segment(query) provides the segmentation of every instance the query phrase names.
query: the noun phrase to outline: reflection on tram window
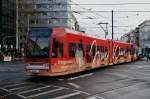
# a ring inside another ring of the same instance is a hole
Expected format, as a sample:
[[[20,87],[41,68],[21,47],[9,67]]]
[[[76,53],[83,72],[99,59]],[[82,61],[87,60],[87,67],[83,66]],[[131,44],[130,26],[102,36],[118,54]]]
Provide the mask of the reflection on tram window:
[[[53,41],[52,52],[52,57],[55,58],[59,57],[63,57],[63,43],[61,42],[56,41],[55,37],[54,39],[53,37]]]
[[[75,57],[76,47],[77,49],[77,44],[75,43],[69,43],[68,47],[69,49],[69,57]]]

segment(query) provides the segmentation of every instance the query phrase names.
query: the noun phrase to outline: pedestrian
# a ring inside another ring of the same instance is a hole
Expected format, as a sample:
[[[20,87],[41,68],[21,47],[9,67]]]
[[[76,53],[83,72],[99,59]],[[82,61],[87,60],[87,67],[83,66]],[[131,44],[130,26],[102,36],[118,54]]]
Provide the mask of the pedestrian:
[[[146,46],[145,50],[145,54],[148,62],[150,56],[149,55],[149,50],[150,50],[148,46]]]

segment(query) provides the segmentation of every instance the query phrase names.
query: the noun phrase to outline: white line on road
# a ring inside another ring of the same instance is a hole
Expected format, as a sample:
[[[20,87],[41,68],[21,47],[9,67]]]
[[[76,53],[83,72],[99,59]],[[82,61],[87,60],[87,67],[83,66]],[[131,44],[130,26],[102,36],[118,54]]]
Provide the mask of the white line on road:
[[[63,88],[60,88],[48,91],[37,94],[31,95],[27,97],[29,98],[37,97],[38,96],[47,94],[58,91],[65,89],[66,88],[61,87]]]
[[[6,91],[7,92],[11,92],[9,90],[2,88],[0,88],[2,90]]]
[[[97,96],[95,96],[86,98],[87,99],[105,99],[105,98]]]
[[[81,94],[81,92],[77,92],[69,94],[61,96],[59,96],[51,99],[63,99],[73,96]]]
[[[28,86],[24,86],[22,87],[21,87],[9,89],[11,91],[21,89],[26,87]]]
[[[19,84],[7,85],[2,88],[12,87],[16,87],[14,86],[20,85],[27,84],[25,83],[17,83]]]
[[[52,86],[45,86],[43,87],[37,88],[25,91],[20,92],[19,94],[22,94],[30,92],[37,90],[39,90],[50,87]]]
[[[76,88],[82,88],[80,86],[74,83],[67,83],[70,85]]]
[[[93,73],[88,73],[90,74],[79,75],[81,76],[73,77],[72,77],[67,80],[75,80],[75,79],[87,77],[93,75]]]
[[[58,79],[59,81],[63,81],[65,79]]]
[[[28,98],[24,96],[19,94],[20,95],[16,95],[24,99],[26,99]]]

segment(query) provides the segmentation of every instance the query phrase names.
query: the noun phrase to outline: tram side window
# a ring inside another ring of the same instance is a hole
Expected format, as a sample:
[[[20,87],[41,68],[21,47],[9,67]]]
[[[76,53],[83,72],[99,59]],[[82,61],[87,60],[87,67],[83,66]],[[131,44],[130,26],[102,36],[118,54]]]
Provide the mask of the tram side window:
[[[75,57],[76,47],[77,47],[75,43],[69,43],[69,57]]]
[[[91,45],[86,45],[86,54],[89,54],[90,52]]]
[[[131,55],[134,55],[135,53],[135,49],[133,47],[131,50]]]
[[[59,50],[58,53],[58,57],[63,57],[63,43],[61,41],[59,44],[59,48],[58,46]]]
[[[122,47],[120,50],[120,55],[124,55],[124,49]]]
[[[63,57],[63,43],[61,42],[57,42],[55,38],[53,40],[52,53],[52,57],[54,58],[59,57]]]
[[[102,52],[102,46],[99,46],[99,52]]]
[[[108,51],[107,47],[104,47],[104,52],[107,53]]]
[[[108,52],[108,47],[105,47],[105,52],[109,53]]]
[[[119,48],[117,48],[116,51],[115,56],[119,56]]]
[[[104,52],[104,46],[101,46],[101,52],[105,53]]]
[[[93,51],[92,49],[93,53],[93,56],[95,56],[96,52],[96,46],[93,46]]]
[[[82,39],[80,39],[80,43],[78,44],[79,46],[79,50],[84,50],[84,47]]]
[[[129,54],[131,54],[131,51],[128,47],[127,52]]]
[[[91,45],[87,45],[87,51],[89,51],[90,53]]]
[[[78,43],[78,49],[83,52],[83,56],[85,56],[85,52],[84,49],[85,45],[83,43],[82,39],[80,39],[80,43]]]
[[[86,45],[86,53],[90,52],[88,51],[90,50],[88,45]]]
[[[57,57],[57,51],[58,43],[55,38],[53,38],[53,42],[52,51],[52,56],[53,58]]]
[[[97,51],[100,51],[100,46],[97,46]]]
[[[89,63],[93,60],[92,59],[90,51],[91,45],[86,45],[86,62]]]

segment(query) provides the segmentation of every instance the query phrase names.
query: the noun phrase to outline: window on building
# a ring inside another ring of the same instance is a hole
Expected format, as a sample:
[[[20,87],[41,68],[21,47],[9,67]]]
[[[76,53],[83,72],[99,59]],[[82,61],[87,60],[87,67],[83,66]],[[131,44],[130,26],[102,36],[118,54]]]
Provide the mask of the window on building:
[[[47,4],[38,4],[37,3],[36,8],[48,8]]]
[[[36,20],[35,19],[31,19],[30,22],[30,24],[36,24]]]

